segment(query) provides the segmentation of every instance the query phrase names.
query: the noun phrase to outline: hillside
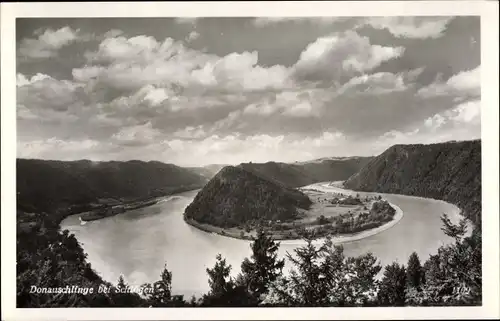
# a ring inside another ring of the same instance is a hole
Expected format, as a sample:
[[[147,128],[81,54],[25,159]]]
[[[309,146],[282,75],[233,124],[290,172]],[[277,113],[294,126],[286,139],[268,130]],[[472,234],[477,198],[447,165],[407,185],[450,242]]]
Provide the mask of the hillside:
[[[324,181],[330,181],[345,180],[362,168],[366,164],[373,158],[371,157],[350,157],[348,158],[328,158],[304,162],[290,164],[277,162],[257,163],[242,163],[241,166],[247,170],[260,174],[270,180],[277,181],[289,187],[298,187]]]
[[[202,176],[208,179],[209,179],[216,175],[223,167],[227,166],[228,165],[214,164],[210,164],[212,165],[208,165],[201,167],[186,167],[186,169],[188,169],[194,173]]]
[[[481,219],[481,140],[453,142],[425,145],[421,144],[409,145],[394,145],[380,155],[374,158],[357,173],[351,176],[344,184],[347,188],[362,191],[374,191],[384,193],[395,193],[425,197],[443,200],[454,204],[463,209],[465,215],[479,226]]]
[[[184,214],[186,219],[221,227],[231,227],[240,226],[247,223],[268,220],[280,220],[285,221],[295,218],[298,212],[297,208],[308,208],[311,202],[307,196],[301,192],[284,186],[280,183],[271,181],[260,175],[247,170],[242,166],[226,166],[208,182],[186,209]]]
[[[151,162],[134,161],[120,162],[115,161],[107,162],[94,162],[86,160],[76,161],[60,161],[25,159],[17,159],[17,199],[18,209],[31,212],[53,212],[66,211],[70,207],[77,211],[79,206],[84,207],[91,203],[107,203],[145,199],[202,187],[207,180],[206,178],[189,170],[174,165],[151,161]]]

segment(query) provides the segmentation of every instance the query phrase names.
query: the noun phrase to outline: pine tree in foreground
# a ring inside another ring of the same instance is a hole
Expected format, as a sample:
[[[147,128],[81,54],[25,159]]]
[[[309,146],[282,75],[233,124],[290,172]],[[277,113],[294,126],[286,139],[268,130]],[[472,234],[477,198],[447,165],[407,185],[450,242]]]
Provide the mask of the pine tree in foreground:
[[[422,267],[417,253],[413,252],[410,256],[408,261],[406,274],[407,284],[408,288],[419,288],[424,281],[424,272]]]
[[[400,265],[395,262],[385,267],[384,274],[380,284],[380,288],[378,294],[378,301],[380,305],[385,306],[405,306],[406,273],[404,265]]]
[[[146,298],[150,306],[155,307],[167,307],[184,306],[185,304],[184,300],[182,295],[172,295],[172,273],[167,268],[166,263],[160,275],[160,279],[152,284],[146,283],[141,286],[142,292]]]
[[[207,268],[206,270],[209,277],[209,283],[210,289],[209,293],[203,296],[201,304],[202,306],[223,307],[231,307],[256,306],[257,304],[250,296],[245,286],[241,282],[236,282],[230,275],[231,267],[219,253],[216,257],[216,262],[213,268]]]
[[[275,242],[265,231],[259,228],[256,239],[251,243],[252,254],[250,258],[251,259],[245,258],[241,266],[242,273],[241,278],[243,282],[252,296],[259,300],[261,296],[267,293],[268,287],[270,283],[275,281],[281,274],[284,266],[284,259],[278,259],[277,254],[279,247],[279,243]]]

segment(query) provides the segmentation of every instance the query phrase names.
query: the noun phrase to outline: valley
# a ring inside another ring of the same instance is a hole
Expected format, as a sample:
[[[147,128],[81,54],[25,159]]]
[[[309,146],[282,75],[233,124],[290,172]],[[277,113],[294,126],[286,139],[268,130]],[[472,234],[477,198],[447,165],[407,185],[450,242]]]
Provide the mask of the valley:
[[[473,205],[480,195],[474,182],[480,181],[480,171],[458,177],[447,173],[468,172],[480,150],[474,141],[466,155],[457,159],[456,152],[449,152],[451,162],[443,158],[443,153],[433,153],[432,148],[454,151],[456,142],[430,148],[424,145],[411,154],[406,152],[393,154],[395,147],[372,159],[343,183],[333,180],[297,186],[298,179],[284,180],[279,171],[269,171],[274,165],[243,165],[222,167],[215,176],[195,174],[193,170],[156,163],[132,162],[126,163],[56,162],[33,160],[18,160],[18,224],[17,263],[20,306],[38,306],[28,292],[31,284],[39,286],[47,282],[63,286],[69,282],[98,287],[123,276],[131,286],[139,286],[146,282],[154,282],[166,261],[173,274],[172,287],[175,293],[186,296],[195,295],[199,297],[208,291],[206,269],[219,253],[235,268],[248,256],[258,228],[263,227],[269,235],[280,242],[278,255],[286,259],[282,277],[288,277],[291,265],[289,254],[307,245],[301,234],[305,231],[314,232],[314,244],[319,245],[329,237],[334,244],[342,244],[346,256],[353,257],[373,253],[382,265],[405,261],[413,252],[426,261],[426,269],[447,262],[448,258],[439,256],[450,251],[453,240],[441,231],[443,213],[454,223],[461,222],[461,209],[481,210]],[[465,262],[473,280],[462,281],[474,287],[480,277],[477,251],[480,247],[480,229],[474,224],[467,225],[468,249],[474,255]],[[430,171],[430,175],[420,179],[405,167],[426,158],[429,163],[439,162],[444,178]],[[117,306],[119,298],[99,296],[72,298],[77,306],[95,306],[96,302],[104,306]],[[412,194],[411,190],[425,191],[424,186],[435,185],[449,194],[439,194],[437,189],[431,194],[397,195],[392,193]],[[132,306],[147,304],[139,298],[129,298]],[[50,306],[51,296],[38,297]],[[174,173],[178,173],[176,180],[165,183]],[[46,256],[52,257],[49,268],[44,262]],[[438,285],[449,280],[444,277],[435,281]],[[39,179],[43,177],[47,177],[46,189]],[[477,301],[477,291],[472,287],[473,300]],[[64,274],[45,273],[47,268]],[[238,271],[237,267],[230,276],[236,278]],[[49,279],[40,280],[39,275],[48,275]],[[462,187],[459,192],[453,187],[455,183]],[[468,199],[458,196],[463,195],[472,195]],[[403,146],[400,150],[416,148]],[[445,200],[464,206],[458,207]]]
[[[213,265],[215,256],[220,252],[234,268],[231,272],[231,276],[236,277],[242,260],[251,254],[250,246],[251,240],[234,238],[214,233],[208,233],[185,222],[183,214],[187,206],[192,203],[199,190],[178,194],[174,197],[149,207],[131,211],[118,215],[87,223],[82,225],[77,214],[70,216],[61,223],[61,229],[68,229],[81,243],[93,267],[106,280],[115,281],[122,274],[131,285],[138,286],[145,282],[153,282],[166,261],[169,269],[173,273],[172,284],[173,291],[188,298],[192,295],[200,296],[209,290],[205,268]],[[401,195],[359,192],[361,197],[377,198],[381,196],[396,207],[397,213],[394,220],[377,228],[353,235],[333,235],[333,243],[343,245],[346,256],[358,256],[370,250],[384,266],[396,260],[402,262],[414,251],[423,259],[436,252],[441,245],[454,241],[442,233],[440,219],[441,213],[447,213],[455,222],[460,219],[459,209],[454,205],[440,201]],[[286,252],[293,253],[294,249],[305,245],[305,241],[298,239],[280,240],[279,257],[286,257]],[[315,189],[355,196],[358,192],[345,189],[325,183],[318,183],[310,187]],[[287,276],[291,265],[287,259],[283,273]],[[319,238],[313,243],[321,244],[323,238]],[[393,240],[405,240],[400,243]]]

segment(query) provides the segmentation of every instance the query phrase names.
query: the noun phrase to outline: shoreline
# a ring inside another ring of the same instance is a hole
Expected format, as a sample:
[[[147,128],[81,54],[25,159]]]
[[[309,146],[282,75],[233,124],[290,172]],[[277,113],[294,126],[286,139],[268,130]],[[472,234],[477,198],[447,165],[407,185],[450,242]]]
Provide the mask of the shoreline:
[[[113,206],[108,206],[104,208],[99,208],[67,215],[60,221],[62,222],[66,218],[70,216],[78,216],[80,221],[86,223],[103,219],[126,213],[133,210],[144,208],[159,204],[164,201],[182,194],[200,190],[198,188],[192,189],[181,189],[172,193],[169,193],[151,198],[151,197],[141,200],[128,201],[122,202]],[[99,211],[112,211],[116,211],[109,214],[102,215]],[[117,209],[113,209],[114,206]]]
[[[411,198],[419,200],[431,200],[434,202],[453,205],[455,210],[447,213],[449,217],[453,223],[458,223],[460,219],[466,219],[469,232],[472,231],[474,225],[471,220],[466,217],[463,213],[463,209],[457,205],[448,201],[440,199],[413,195],[393,193],[380,192],[370,191],[358,191],[345,188],[343,186],[344,181],[335,181],[331,182],[321,182],[301,187],[299,188],[307,188],[314,185],[315,186],[324,189],[323,192],[338,192],[339,189],[346,193],[353,195],[359,193],[372,194],[385,195],[394,197],[398,197],[402,196]],[[393,205],[391,202],[391,206]]]
[[[126,203],[120,204],[113,206],[86,212],[78,213],[79,217],[82,222],[89,222],[94,221],[113,216],[125,213],[129,211],[147,207],[152,206],[160,202],[164,196],[153,199],[130,203]]]
[[[389,201],[390,206],[394,208],[396,212],[394,215],[392,220],[386,223],[374,228],[354,233],[338,234],[330,235],[331,239],[334,244],[339,244],[351,242],[370,237],[380,233],[394,226],[403,218],[404,214],[402,210],[396,205],[390,202]],[[245,233],[244,238],[233,233],[223,233],[220,231],[222,228],[204,223],[200,223],[190,219],[183,218],[185,223],[204,232],[214,234],[224,237],[226,237],[246,241],[251,241],[254,239],[251,237],[257,233],[254,229],[249,233]],[[279,237],[271,236],[274,240],[284,244],[296,244],[299,242],[304,242],[302,238],[293,238]],[[322,243],[327,237],[319,237],[313,241],[313,244]]]

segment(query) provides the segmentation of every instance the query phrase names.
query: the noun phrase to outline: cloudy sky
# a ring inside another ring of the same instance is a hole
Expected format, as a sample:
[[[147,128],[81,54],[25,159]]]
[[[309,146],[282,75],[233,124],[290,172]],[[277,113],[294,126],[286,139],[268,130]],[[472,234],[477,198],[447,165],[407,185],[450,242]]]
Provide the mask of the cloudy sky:
[[[210,18],[188,19],[159,18],[111,19],[17,19],[17,157],[69,160],[78,159],[107,160],[155,160],[189,166],[217,163],[262,162],[271,160],[291,162],[333,156],[376,155],[395,143],[425,143],[480,138],[480,17],[358,17],[354,18]]]

